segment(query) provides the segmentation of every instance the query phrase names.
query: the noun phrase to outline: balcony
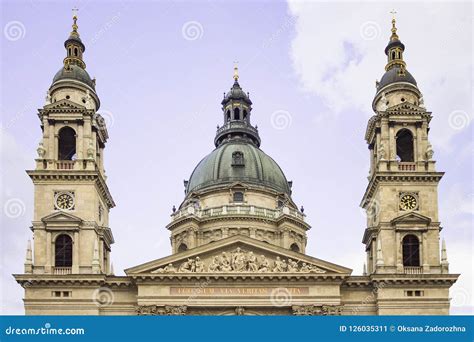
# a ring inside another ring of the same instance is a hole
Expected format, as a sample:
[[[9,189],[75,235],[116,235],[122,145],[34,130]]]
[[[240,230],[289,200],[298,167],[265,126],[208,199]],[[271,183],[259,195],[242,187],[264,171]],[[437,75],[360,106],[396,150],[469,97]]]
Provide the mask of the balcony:
[[[416,171],[416,163],[412,162],[399,162],[398,165],[398,170],[401,171]]]
[[[192,216],[205,219],[209,218],[227,216],[251,216],[272,219],[276,219],[284,215],[288,215],[303,221],[305,220],[305,215],[299,211],[288,207],[284,207],[280,209],[271,209],[249,205],[224,205],[224,206],[202,209],[191,206],[187,206],[172,214],[172,220],[174,221],[186,217]]]
[[[75,161],[76,160],[62,160],[56,162],[56,169],[61,170],[70,170],[74,169]]]
[[[422,274],[423,272],[423,268],[421,267],[416,267],[410,266],[412,267],[404,267],[404,273],[407,274],[416,274],[414,275]]]
[[[56,275],[68,275],[72,273],[72,267],[54,267],[53,270],[53,274]]]

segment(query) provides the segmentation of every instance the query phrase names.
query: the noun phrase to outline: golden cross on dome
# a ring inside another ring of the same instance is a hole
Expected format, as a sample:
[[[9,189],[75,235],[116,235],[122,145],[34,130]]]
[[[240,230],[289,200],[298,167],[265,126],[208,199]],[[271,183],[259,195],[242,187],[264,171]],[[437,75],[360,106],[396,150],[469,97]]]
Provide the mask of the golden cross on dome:
[[[237,81],[239,77],[238,72],[238,61],[234,61],[234,75],[233,77],[235,81]]]
[[[72,8],[73,15],[74,16],[72,17],[77,19],[77,13],[79,9],[77,7],[73,7],[75,8]]]
[[[392,14],[392,20],[395,20],[395,16],[397,13],[398,12],[394,9],[391,9],[393,10],[389,12]]]

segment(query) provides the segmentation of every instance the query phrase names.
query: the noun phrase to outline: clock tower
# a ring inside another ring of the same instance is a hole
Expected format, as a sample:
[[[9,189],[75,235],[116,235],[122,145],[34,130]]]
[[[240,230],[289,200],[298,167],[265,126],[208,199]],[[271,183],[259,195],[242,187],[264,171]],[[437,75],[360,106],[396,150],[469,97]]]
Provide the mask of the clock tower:
[[[369,182],[361,204],[367,213],[367,226],[363,239],[367,254],[367,273],[372,274],[434,274],[449,273],[444,242],[440,254],[440,233],[441,229],[438,213],[438,184],[444,172],[437,172],[433,158],[434,153],[429,140],[429,127],[432,115],[425,107],[423,97],[414,78],[407,69],[403,54],[406,48],[398,37],[395,19],[393,19],[390,39],[385,51],[388,59],[384,74],[380,82],[376,82],[376,94],[372,105],[375,115],[369,120],[365,137],[370,151],[370,165]]]
[[[34,184],[34,215],[32,227],[34,241],[32,250],[29,242],[24,273],[60,276],[74,274],[108,274],[110,270],[110,246],[114,242],[108,221],[109,210],[114,206],[114,202],[108,190],[103,162],[104,150],[108,135],[104,119],[97,112],[100,102],[95,89],[95,80],[88,75],[83,57],[85,47],[78,33],[77,16],[73,16],[72,31],[65,43],[66,55],[61,68],[56,74],[46,96],[46,102],[38,114],[41,123],[42,135],[37,151],[36,168],[27,172]]]

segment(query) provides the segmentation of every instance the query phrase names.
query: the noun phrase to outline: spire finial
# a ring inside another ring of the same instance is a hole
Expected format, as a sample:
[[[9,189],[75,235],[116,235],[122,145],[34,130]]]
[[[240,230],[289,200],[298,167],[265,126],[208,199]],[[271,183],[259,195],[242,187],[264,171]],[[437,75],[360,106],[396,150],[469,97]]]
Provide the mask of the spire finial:
[[[73,16],[73,23],[72,27],[73,31],[72,30],[71,35],[78,36],[78,31],[77,33],[78,28],[77,21],[77,13],[79,9],[76,7],[75,6],[72,10]]]
[[[239,76],[238,73],[238,61],[234,61],[234,73],[233,77],[235,81],[238,81]]]
[[[398,36],[396,32],[397,32],[396,23],[396,16],[395,18],[396,13],[397,13],[395,9],[391,9],[393,10],[389,12],[392,14],[392,26],[391,31],[392,33],[391,38],[392,42],[394,40],[398,40]]]

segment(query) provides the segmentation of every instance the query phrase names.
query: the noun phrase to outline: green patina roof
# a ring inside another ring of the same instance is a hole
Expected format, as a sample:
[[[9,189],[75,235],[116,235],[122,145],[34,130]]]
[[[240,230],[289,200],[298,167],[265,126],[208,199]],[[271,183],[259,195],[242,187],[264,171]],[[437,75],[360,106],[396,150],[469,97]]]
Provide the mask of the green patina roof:
[[[76,65],[69,65],[67,70],[63,67],[57,72],[53,79],[53,84],[57,82],[57,81],[70,79],[79,81],[84,83],[88,85],[94,89],[95,87],[93,82],[91,78],[86,70]]]
[[[283,192],[290,195],[291,191],[286,178],[282,170],[274,160],[257,147],[244,141],[240,142],[235,140],[223,144],[201,160],[194,170],[189,180],[187,188],[187,193],[209,187],[231,183],[239,181],[244,183],[248,183],[260,185],[267,187],[279,192]],[[244,166],[232,166],[233,152],[242,152],[244,157]]]

